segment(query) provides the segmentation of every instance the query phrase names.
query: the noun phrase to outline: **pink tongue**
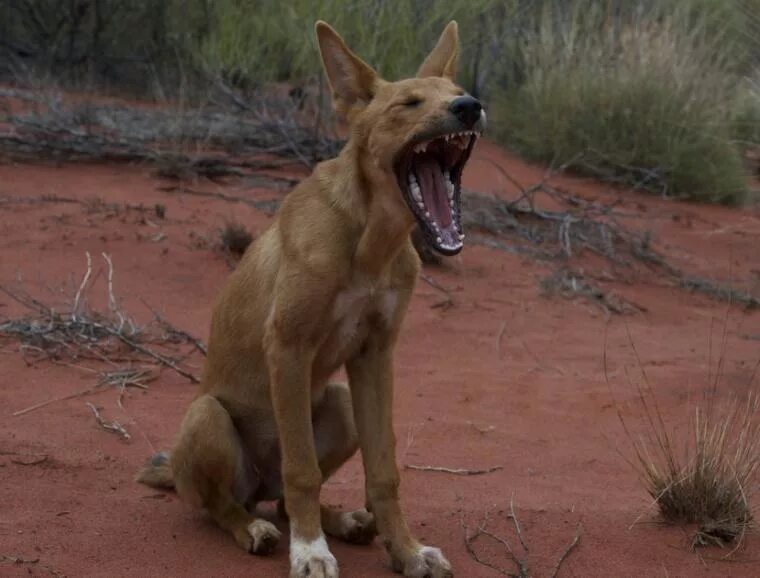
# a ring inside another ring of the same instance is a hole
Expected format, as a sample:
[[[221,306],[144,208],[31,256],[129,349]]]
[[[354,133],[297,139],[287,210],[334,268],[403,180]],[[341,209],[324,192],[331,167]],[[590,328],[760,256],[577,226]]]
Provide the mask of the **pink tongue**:
[[[431,156],[421,156],[415,163],[416,172],[424,202],[426,207],[430,212],[435,221],[443,228],[448,228],[452,222],[452,216],[448,198],[447,188],[444,180],[445,178],[436,158]]]

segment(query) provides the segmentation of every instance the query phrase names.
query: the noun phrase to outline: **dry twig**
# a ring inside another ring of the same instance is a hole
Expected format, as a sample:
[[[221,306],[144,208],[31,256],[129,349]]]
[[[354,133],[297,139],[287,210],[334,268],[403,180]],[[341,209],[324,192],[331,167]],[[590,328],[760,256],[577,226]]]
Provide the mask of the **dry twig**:
[[[581,539],[582,525],[579,523],[577,527],[575,536],[560,556],[557,561],[551,573],[549,578],[556,578],[557,575],[562,565],[567,558],[570,554],[579,544]]]
[[[503,575],[513,578],[530,578],[531,574],[529,562],[529,545],[523,534],[521,525],[518,518],[514,502],[514,494],[510,501],[510,511],[507,517],[511,520],[514,531],[519,541],[523,552],[522,556],[517,555],[508,540],[495,534],[487,529],[489,518],[488,512],[485,513],[483,520],[478,526],[474,533],[471,535],[462,515],[460,522],[464,532],[465,547],[470,556],[478,563],[493,569]],[[503,546],[506,555],[516,567],[517,572],[510,571],[482,557],[475,547],[475,541],[484,536]],[[560,569],[571,553],[580,544],[582,526],[579,522],[575,536],[556,561],[550,574],[550,578],[556,578]]]
[[[116,434],[127,440],[131,439],[130,435],[124,427],[119,422],[115,420],[111,422],[106,421],[102,416],[96,406],[88,402],[86,404],[92,411],[97,422],[103,429]]]
[[[412,470],[437,472],[468,476],[488,474],[503,469],[503,466],[498,466],[482,469],[473,469],[453,468],[432,466],[405,464],[403,468]]]
[[[113,289],[113,264],[107,255],[102,255],[108,267],[107,281],[108,287],[108,312],[93,310],[86,304],[86,296],[93,279],[92,260],[87,253],[87,269],[78,287],[71,306],[63,307],[69,314],[59,313],[55,307],[47,305],[22,290],[0,286],[0,291],[19,303],[29,312],[26,316],[0,321],[0,335],[20,340],[22,351],[33,353],[37,358],[56,360],[66,358],[73,360],[90,359],[108,363],[122,371],[134,371],[134,363],[154,363],[171,369],[194,383],[198,383],[198,378],[167,354],[155,349],[149,345],[166,346],[170,344],[189,343],[205,353],[205,347],[198,339],[183,331],[177,330],[157,315],[152,323],[140,327],[126,312],[119,307]],[[129,355],[127,367],[118,367],[115,361],[117,355],[124,351],[124,345]],[[55,399],[21,411],[19,415],[50,403]]]

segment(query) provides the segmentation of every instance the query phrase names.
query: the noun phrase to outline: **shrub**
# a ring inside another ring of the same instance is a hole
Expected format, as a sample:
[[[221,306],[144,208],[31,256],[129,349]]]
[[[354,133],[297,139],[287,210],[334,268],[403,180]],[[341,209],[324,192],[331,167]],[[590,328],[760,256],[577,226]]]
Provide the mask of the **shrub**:
[[[732,121],[732,133],[739,142],[740,146],[747,148],[752,147],[760,147],[760,70],[754,78],[747,78],[738,92],[733,110],[734,114]]]
[[[68,85],[111,88],[160,99],[178,97],[198,100],[213,98],[213,79],[221,79],[243,90],[282,80],[298,88],[322,78],[314,44],[313,21],[321,17],[335,26],[357,52],[389,79],[412,75],[448,20],[458,19],[461,29],[460,81],[470,92],[486,100],[492,117],[492,135],[530,158],[547,162],[575,159],[570,168],[667,194],[710,201],[741,202],[745,197],[745,177],[738,143],[757,142],[760,127],[757,85],[745,80],[760,64],[760,0],[361,0],[294,0],[285,4],[274,0],[175,0],[135,3],[124,0],[0,2],[0,77],[26,75]]]
[[[726,53],[716,49],[703,26],[694,25],[683,12],[655,19],[635,15],[612,26],[599,2],[576,2],[568,18],[559,19],[552,8],[545,9],[533,32],[527,34],[520,49],[524,79],[519,85],[494,96],[490,107],[499,139],[514,145],[528,157],[545,162],[565,163],[577,157],[571,166],[585,172],[671,195],[720,202],[742,202],[746,191],[745,173],[739,150],[732,141],[730,127],[736,80],[727,70],[734,64]]]
[[[463,29],[474,30],[486,20],[485,15],[497,11],[503,12],[506,6],[515,3],[486,0],[436,2],[432,0],[371,0],[359,2],[293,0],[284,9],[282,3],[275,0],[221,0],[211,4],[208,19],[212,23],[205,33],[193,35],[191,51],[199,56],[201,66],[215,69],[245,85],[254,85],[272,81],[304,82],[320,74],[313,29],[316,18],[326,20],[338,30],[352,48],[383,75],[391,79],[412,75],[435,42],[446,23],[456,18]],[[465,62],[470,61],[484,39],[475,34],[463,35]],[[472,77],[471,65],[464,64],[465,76]]]

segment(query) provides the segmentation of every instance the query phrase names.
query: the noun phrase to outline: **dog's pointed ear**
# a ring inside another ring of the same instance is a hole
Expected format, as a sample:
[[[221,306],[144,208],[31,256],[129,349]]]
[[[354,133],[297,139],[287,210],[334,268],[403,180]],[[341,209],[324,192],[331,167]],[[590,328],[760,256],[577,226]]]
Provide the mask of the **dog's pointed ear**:
[[[333,28],[323,21],[317,21],[315,27],[319,49],[324,68],[331,88],[334,105],[338,112],[346,114],[355,106],[364,106],[372,99],[379,79],[377,73],[350,50],[342,39]]]
[[[420,67],[417,73],[417,78],[431,77],[435,76],[440,77],[444,77],[454,81],[456,76],[459,47],[458,27],[457,22],[452,20],[446,27],[442,33],[436,45]]]

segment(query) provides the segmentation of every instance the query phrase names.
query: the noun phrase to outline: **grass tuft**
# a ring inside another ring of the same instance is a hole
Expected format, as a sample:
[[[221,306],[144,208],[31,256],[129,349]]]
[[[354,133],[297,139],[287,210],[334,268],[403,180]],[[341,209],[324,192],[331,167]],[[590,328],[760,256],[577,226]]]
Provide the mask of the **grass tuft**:
[[[636,384],[640,414],[637,420],[646,432],[636,435],[630,428],[631,420],[625,418],[619,404],[616,409],[624,430],[633,447],[633,459],[629,461],[639,475],[645,488],[665,521],[670,523],[696,525],[691,547],[715,545],[722,547],[735,542],[734,551],[741,546],[744,536],[754,523],[752,500],[757,489],[757,478],[760,467],[760,399],[752,387],[752,382],[760,364],[759,360],[750,380],[750,393],[743,399],[733,397],[722,403],[718,399],[718,388],[723,362],[722,355],[715,376],[707,378],[709,385],[694,410],[685,432],[679,432],[664,416],[629,332],[628,339],[643,379]],[[609,385],[605,347],[605,377]]]
[[[705,410],[696,407],[690,429],[691,438],[682,455],[678,455],[669,436],[664,431],[658,432],[654,446],[651,440],[640,440],[634,444],[636,456],[647,491],[656,502],[663,519],[673,523],[697,524],[697,529],[692,540],[692,546],[718,545],[722,547],[743,537],[754,520],[749,496],[760,462],[760,422],[757,418],[760,407],[757,397],[753,396],[743,402],[735,400],[721,409]]]

